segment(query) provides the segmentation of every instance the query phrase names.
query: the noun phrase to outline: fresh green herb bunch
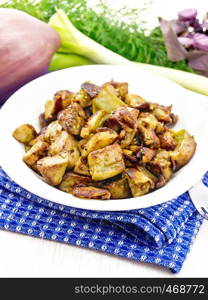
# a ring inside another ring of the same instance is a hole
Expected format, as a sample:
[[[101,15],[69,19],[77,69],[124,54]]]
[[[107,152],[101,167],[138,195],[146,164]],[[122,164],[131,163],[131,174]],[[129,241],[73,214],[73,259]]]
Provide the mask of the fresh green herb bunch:
[[[184,59],[178,62],[173,62],[168,59],[162,35],[160,28],[156,28],[146,35],[145,30],[145,23],[140,18],[141,10],[124,7],[118,11],[114,11],[107,5],[105,0],[98,0],[96,10],[93,9],[88,6],[87,0],[10,0],[1,5],[0,7],[10,7],[22,10],[39,19],[47,22],[55,12],[57,8],[63,9],[70,19],[73,24],[82,32],[94,40],[106,47],[130,60],[140,62],[162,66],[169,67],[186,71],[193,72]],[[120,21],[120,16],[124,16],[129,22]]]

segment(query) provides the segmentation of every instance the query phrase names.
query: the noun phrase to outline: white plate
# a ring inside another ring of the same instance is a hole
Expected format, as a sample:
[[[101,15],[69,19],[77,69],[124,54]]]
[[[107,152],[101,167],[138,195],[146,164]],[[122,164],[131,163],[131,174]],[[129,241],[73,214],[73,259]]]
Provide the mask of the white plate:
[[[174,198],[186,191],[198,181],[208,169],[208,162],[207,158],[208,148],[208,109],[206,103],[203,102],[200,95],[188,91],[170,81],[147,72],[141,71],[135,68],[122,67],[118,66],[95,65],[89,66],[76,67],[54,72],[39,78],[29,83],[14,94],[6,103],[0,111],[0,143],[1,147],[0,164],[3,168],[14,181],[29,191],[39,196],[60,204],[80,208],[96,210],[105,210],[110,211],[136,209],[156,205]],[[173,112],[179,115],[179,120],[174,129],[186,129],[195,137],[197,144],[197,149],[195,154],[189,163],[175,174],[173,178],[169,181],[167,185],[149,194],[136,198],[117,200],[108,200],[104,201],[96,200],[88,200],[80,199],[59,190],[46,184],[28,167],[23,163],[22,159],[24,151],[23,146],[12,137],[12,133],[15,128],[24,123],[29,123],[33,125],[38,129],[38,116],[44,109],[44,104],[46,100],[50,99],[57,90],[66,89],[73,91],[78,91],[82,82],[89,80],[99,85],[112,79],[119,81],[127,81],[129,84],[129,89],[130,93],[136,93],[153,102],[157,102],[166,105],[173,104]]]

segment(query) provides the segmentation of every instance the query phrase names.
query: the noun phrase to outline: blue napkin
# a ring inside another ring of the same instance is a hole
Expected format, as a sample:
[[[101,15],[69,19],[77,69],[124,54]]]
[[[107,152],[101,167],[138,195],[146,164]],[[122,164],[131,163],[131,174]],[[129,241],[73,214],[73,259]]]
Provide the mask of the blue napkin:
[[[41,198],[25,190],[10,179],[0,167],[0,229],[8,230],[46,239],[94,249],[138,261],[157,264],[167,268],[174,272],[179,272],[202,223],[202,218],[195,209],[187,192],[176,198],[165,203],[148,208],[136,210],[115,212],[106,212],[78,209],[57,204]],[[208,186],[208,171],[204,178],[204,183]]]

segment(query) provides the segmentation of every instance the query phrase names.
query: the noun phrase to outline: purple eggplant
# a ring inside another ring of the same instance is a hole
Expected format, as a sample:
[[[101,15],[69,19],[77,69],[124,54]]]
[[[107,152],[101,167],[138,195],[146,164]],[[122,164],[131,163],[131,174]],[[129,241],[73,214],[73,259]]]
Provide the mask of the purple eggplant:
[[[60,39],[58,34],[47,24],[21,11],[13,9],[0,8],[0,105],[15,91],[24,84],[39,76],[40,76],[47,72],[51,58],[60,45]]]

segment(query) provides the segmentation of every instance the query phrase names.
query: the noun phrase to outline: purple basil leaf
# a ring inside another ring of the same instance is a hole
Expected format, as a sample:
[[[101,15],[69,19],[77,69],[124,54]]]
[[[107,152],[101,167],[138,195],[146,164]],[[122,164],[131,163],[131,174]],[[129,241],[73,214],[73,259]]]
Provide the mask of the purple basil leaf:
[[[171,21],[171,26],[173,30],[176,34],[177,35],[183,33],[187,31],[188,27],[184,22],[180,22],[179,20],[171,20],[170,23]]]
[[[187,57],[187,58],[189,62],[189,66],[195,70],[199,71],[201,74],[208,77],[208,52],[197,50],[192,51],[188,52]]]
[[[193,38],[181,36],[182,37],[178,37],[178,39],[181,45],[182,45],[186,48],[188,48],[192,46],[193,44]]]
[[[197,50],[191,50],[187,51],[186,48],[182,46],[179,39],[183,37],[193,39],[193,36],[195,36],[199,35],[199,33],[193,34],[189,33],[188,31],[182,34],[184,35],[178,38],[175,31],[174,26],[173,27],[174,22],[170,21],[169,22],[160,18],[159,17],[160,26],[163,36],[169,60],[176,61],[183,59],[187,59],[189,63],[189,66],[195,70],[208,77],[208,53],[207,51]]]
[[[169,59],[173,61],[178,61],[184,59],[186,56],[186,49],[181,45],[175,32],[172,26],[171,22],[165,20],[161,18],[159,18],[160,26],[163,36],[168,56]]]
[[[178,61],[184,59],[188,60],[189,66],[201,74],[208,77],[208,35],[200,33],[195,33],[190,31],[190,23],[196,27],[198,21],[195,17],[196,22],[194,24],[194,20],[191,20],[183,22],[177,20],[167,21],[159,17],[160,26],[167,52],[168,58],[172,61]],[[187,25],[186,30],[179,29],[180,36],[178,36],[177,24],[182,25],[180,24]],[[195,46],[197,49],[192,50]],[[190,47],[187,51],[186,47]],[[208,17],[207,19],[203,21],[208,21]],[[193,27],[191,27],[193,32]]]
[[[178,17],[180,21],[191,21],[195,19],[197,15],[197,9],[193,8],[189,8],[191,9],[186,9],[178,12]]]
[[[193,40],[193,46],[197,49],[201,50],[208,51],[208,36],[204,34],[200,33],[196,33],[195,35],[194,33]]]

